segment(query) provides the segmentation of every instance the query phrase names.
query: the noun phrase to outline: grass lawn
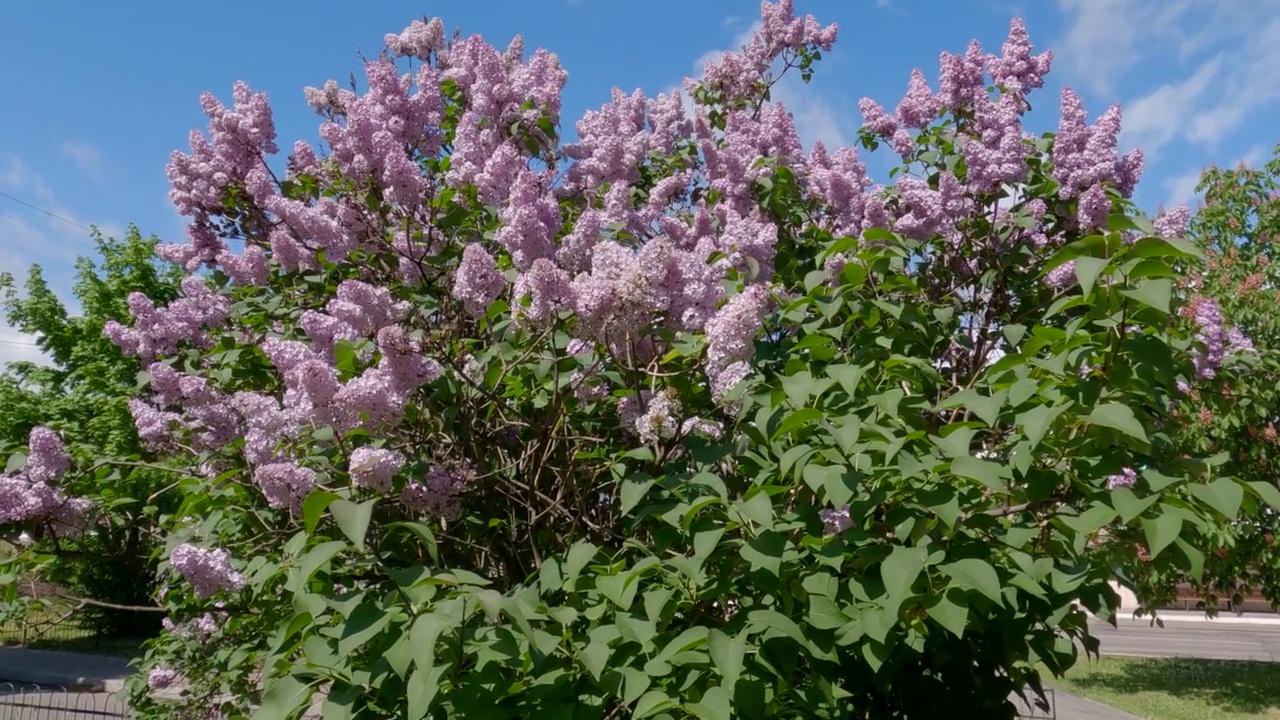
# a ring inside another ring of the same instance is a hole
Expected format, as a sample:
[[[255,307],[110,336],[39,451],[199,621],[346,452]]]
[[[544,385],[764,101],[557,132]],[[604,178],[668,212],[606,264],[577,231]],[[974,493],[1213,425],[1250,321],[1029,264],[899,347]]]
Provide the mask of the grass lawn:
[[[1105,657],[1099,660],[1079,663],[1064,679],[1051,680],[1052,685],[1150,720],[1280,720],[1280,663],[1183,659],[1160,659]]]

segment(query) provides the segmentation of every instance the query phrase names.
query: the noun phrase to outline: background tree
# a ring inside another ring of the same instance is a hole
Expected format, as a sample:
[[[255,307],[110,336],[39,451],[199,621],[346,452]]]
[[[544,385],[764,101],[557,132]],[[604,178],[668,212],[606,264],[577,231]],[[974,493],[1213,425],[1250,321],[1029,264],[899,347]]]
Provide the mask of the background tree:
[[[1280,424],[1280,316],[1280,286],[1275,242],[1280,238],[1280,149],[1278,145],[1270,160],[1258,167],[1212,168],[1203,173],[1196,191],[1203,193],[1202,203],[1190,220],[1190,237],[1203,249],[1207,261],[1190,267],[1179,289],[1186,300],[1182,319],[1204,343],[1203,359],[1226,354],[1236,367],[1230,377],[1219,377],[1210,369],[1197,375],[1171,426],[1178,444],[1187,451],[1207,455],[1221,454],[1224,471],[1253,481],[1274,483],[1280,474],[1277,434]],[[1228,600],[1238,603],[1255,591],[1274,604],[1280,602],[1280,556],[1274,543],[1280,522],[1272,508],[1260,508],[1258,512],[1244,514],[1217,529],[1209,547],[1204,578],[1193,578],[1181,573],[1164,574],[1140,565],[1135,580],[1151,603],[1158,605],[1173,599],[1179,583],[1189,583],[1211,611],[1223,608]]]
[[[80,311],[72,314],[48,284],[39,266],[33,266],[21,288],[13,275],[0,275],[4,311],[9,324],[35,337],[48,362],[13,362],[0,375],[0,446],[24,446],[33,428],[44,425],[75,439],[73,454],[91,469],[69,486],[70,495],[93,495],[110,508],[109,520],[81,538],[38,536],[35,551],[49,560],[38,569],[39,578],[60,585],[76,596],[125,605],[150,605],[156,587],[155,534],[157,517],[174,497],[159,491],[174,480],[172,474],[126,463],[155,460],[141,446],[129,409],[129,400],[137,390],[140,363],[122,353],[102,334],[105,323],[130,318],[129,296],[136,293],[166,302],[177,296],[180,270],[154,256],[156,238],[143,238],[135,226],[121,240],[106,238],[96,231],[93,236],[100,261],[79,257],[73,293]],[[123,634],[157,628],[159,619],[92,606],[85,613],[106,630]],[[116,462],[92,467],[108,457]]]

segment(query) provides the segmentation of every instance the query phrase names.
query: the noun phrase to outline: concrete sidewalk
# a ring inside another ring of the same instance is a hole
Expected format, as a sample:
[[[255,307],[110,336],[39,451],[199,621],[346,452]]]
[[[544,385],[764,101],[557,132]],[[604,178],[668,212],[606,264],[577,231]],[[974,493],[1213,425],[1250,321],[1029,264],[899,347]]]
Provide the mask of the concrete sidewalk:
[[[17,684],[31,684],[63,688],[74,691],[97,692],[116,692],[122,688],[123,679],[133,671],[125,658],[117,657],[11,647],[0,647],[0,680]]]
[[[1017,697],[1012,698],[1019,709],[1020,717],[1029,720],[1141,720],[1136,716],[1086,698],[1071,694],[1055,688],[1046,688],[1051,707],[1048,713],[1034,708],[1024,703]]]

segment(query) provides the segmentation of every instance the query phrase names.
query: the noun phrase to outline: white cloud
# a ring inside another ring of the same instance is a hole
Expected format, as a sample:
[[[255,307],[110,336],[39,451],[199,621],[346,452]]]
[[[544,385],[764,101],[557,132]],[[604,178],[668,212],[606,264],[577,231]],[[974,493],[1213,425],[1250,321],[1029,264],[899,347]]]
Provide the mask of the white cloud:
[[[1195,169],[1165,180],[1163,184],[1169,192],[1167,205],[1190,204],[1197,196],[1195,189],[1203,172],[1199,169]]]
[[[1137,55],[1137,46],[1145,25],[1150,20],[1151,8],[1140,0],[1058,0],[1059,9],[1069,18],[1069,26],[1065,38],[1055,44],[1056,57],[1067,66],[1093,90],[1108,94],[1114,89],[1112,83],[1116,76],[1135,62]]]
[[[1185,110],[1199,103],[1222,70],[1222,56],[1216,56],[1203,64],[1189,77],[1179,82],[1167,83],[1126,106],[1123,112],[1122,140],[1126,146],[1140,146],[1146,154],[1154,155],[1159,148],[1173,139],[1184,130],[1186,121]]]
[[[54,196],[41,175],[34,170],[18,157],[14,155],[8,155],[0,166],[0,188],[13,192],[25,192],[30,200],[46,204],[53,204]]]
[[[101,151],[95,146],[86,142],[66,141],[61,146],[61,152],[73,162],[81,173],[94,182],[101,183],[105,177],[103,167],[103,157]]]
[[[73,313],[80,311],[76,302],[70,294],[76,257],[83,255],[92,255],[94,249],[87,227],[95,223],[108,237],[123,237],[125,229],[117,223],[101,222],[92,223],[61,204],[41,175],[15,155],[0,158],[0,189],[22,202],[14,202],[8,198],[0,198],[0,271],[13,274],[21,285],[32,264],[39,264],[48,283]],[[11,340],[0,344],[0,358],[11,357],[15,352],[28,359],[39,350],[14,346]],[[0,335],[6,332],[0,323]],[[34,208],[20,203],[30,203]]]
[[[1257,144],[1250,148],[1241,158],[1239,162],[1247,166],[1256,167],[1262,163],[1267,159],[1269,148],[1262,144]]]
[[[1280,0],[1058,0],[1058,6],[1066,17],[1068,30],[1058,45],[1058,58],[1083,85],[1105,96],[1115,96],[1117,80],[1128,77],[1150,77],[1153,72],[1169,79],[1157,88],[1125,104],[1126,139],[1143,147],[1154,161],[1157,148],[1177,139],[1212,149],[1259,110],[1280,100],[1280,28]]]
[[[50,360],[36,345],[35,337],[4,326],[4,329],[0,329],[0,371],[11,362],[27,361],[45,365],[49,364]]]
[[[1164,181],[1163,185],[1169,190],[1168,205],[1185,204],[1190,204],[1200,196],[1195,189],[1199,181],[1204,169],[1192,169]],[[1268,154],[1268,147],[1262,144],[1258,144],[1253,146],[1236,161],[1232,166],[1241,164],[1251,167],[1256,167],[1266,159]]]

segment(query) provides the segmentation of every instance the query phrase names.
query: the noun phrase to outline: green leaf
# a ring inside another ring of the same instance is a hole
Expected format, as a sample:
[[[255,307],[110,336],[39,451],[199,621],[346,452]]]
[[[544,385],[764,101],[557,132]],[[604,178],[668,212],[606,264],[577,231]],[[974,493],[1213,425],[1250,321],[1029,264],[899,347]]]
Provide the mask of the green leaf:
[[[1003,326],[1002,331],[1010,347],[1016,347],[1021,341],[1025,335],[1027,330],[1026,326],[1021,324],[1011,323]]]
[[[1280,509],[1280,491],[1273,482],[1261,481],[1251,481],[1248,484],[1265,504],[1274,508]]]
[[[311,694],[311,687],[292,675],[286,675],[267,682],[262,704],[253,715],[253,720],[284,720],[290,717],[307,702]]]
[[[911,588],[925,567],[928,553],[924,547],[915,547],[895,546],[889,556],[881,563],[880,574],[889,598],[900,601],[911,595]]]
[[[821,490],[826,501],[836,506],[842,506],[850,501],[857,489],[855,483],[846,481],[846,468],[839,466],[827,466],[815,464],[810,464],[804,469],[803,476],[810,488],[817,492]]]
[[[1018,415],[1016,422],[1022,426],[1024,434],[1030,445],[1029,450],[1034,450],[1039,444],[1057,416],[1061,414],[1064,408],[1056,408],[1045,405],[1038,405]]]
[[[856,394],[857,387],[862,377],[866,371],[864,367],[845,364],[827,366],[824,370],[825,374],[837,380],[845,391],[851,395]]]
[[[741,674],[744,664],[748,636],[744,633],[732,638],[719,629],[710,629],[707,640],[709,651],[716,668],[722,677],[725,686],[732,688],[736,683]]]
[[[1098,277],[1109,261],[1105,259],[1085,256],[1075,258],[1075,273],[1082,290],[1084,296],[1089,296]]]
[[[23,468],[27,461],[27,455],[20,452],[15,452],[9,456],[6,465],[5,474],[15,473]]]
[[[322,489],[317,489],[310,492],[302,504],[302,515],[307,533],[312,535],[324,511],[339,496]]]
[[[678,703],[661,690],[650,690],[639,698],[636,703],[631,717],[636,720],[652,716],[662,711],[676,707]]]
[[[1177,538],[1181,530],[1183,521],[1181,517],[1172,513],[1166,512],[1153,519],[1144,518],[1141,522],[1147,541],[1148,549],[1151,557],[1154,558]]]
[[[330,541],[315,546],[306,552],[298,561],[298,572],[301,582],[304,586],[312,577],[318,568],[347,546],[346,542],[338,541]]]
[[[359,550],[363,550],[365,546],[365,538],[371,519],[376,499],[357,504],[343,499],[333,500],[330,506],[330,511],[342,532]]]
[[[848,454],[859,439],[861,431],[861,419],[856,415],[851,414],[832,424],[829,431],[843,450]]]
[[[1159,500],[1159,495],[1150,495],[1140,498],[1130,489],[1125,487],[1113,489],[1111,495],[1112,504],[1119,516],[1121,523],[1128,523],[1140,515]]]
[[[1150,278],[1138,284],[1136,288],[1121,290],[1122,294],[1167,314],[1170,310],[1173,291],[1173,285],[1171,280],[1167,278]]]
[[[392,618],[385,609],[378,607],[369,601],[359,606],[342,626],[342,635],[338,643],[337,650],[339,655],[347,656],[356,651],[383,630]]]
[[[1116,403],[1110,403],[1097,406],[1086,418],[1088,422],[1117,430],[1144,443],[1149,443],[1149,439],[1142,425],[1128,406]]]
[[[344,379],[355,373],[355,369],[357,353],[354,344],[349,340],[343,339],[337,341],[334,345],[333,353],[334,359],[334,367],[340,371]]]
[[[385,527],[387,533],[394,529],[402,528],[414,534],[424,545],[430,557],[435,563],[439,564],[439,553],[437,540],[433,529],[422,523],[410,521],[388,523]]]
[[[754,610],[749,613],[748,619],[751,624],[758,627],[777,630],[803,646],[808,646],[808,641],[798,625],[790,618],[775,610]]]
[[[610,654],[610,650],[607,644],[598,638],[593,638],[587,645],[578,652],[578,658],[594,679],[598,681],[607,664]]]
[[[410,639],[412,647],[414,662],[419,669],[429,669],[435,666],[435,648],[437,640],[441,634],[455,629],[456,621],[450,617],[437,613],[424,613],[415,620],[410,630]]]
[[[723,687],[713,686],[706,691],[699,702],[685,705],[686,709],[696,716],[705,720],[731,720],[732,715],[730,697]]]
[[[744,518],[748,519],[756,525],[765,528],[772,527],[774,518],[772,501],[768,493],[763,490],[757,490],[750,498],[737,505],[739,512]]]
[[[1207,485],[1195,484],[1187,485],[1188,492],[1207,504],[1229,519],[1235,518],[1243,502],[1244,490],[1236,481],[1228,478],[1221,478]]]
[[[989,396],[984,396],[972,389],[968,389],[954,395],[946,400],[943,405],[948,407],[960,404],[972,412],[989,426],[993,426],[998,419],[1000,410],[1004,403],[1007,396],[1007,391],[999,391]]]
[[[769,530],[762,533],[741,547],[741,557],[751,563],[753,568],[762,568],[776,577],[780,576],[783,555],[787,545],[785,535]]]
[[[448,665],[438,665],[428,668],[416,667],[412,673],[407,684],[407,719],[412,720],[420,720],[426,717],[430,711],[431,705],[440,688],[440,680],[447,669]]]
[[[824,413],[816,408],[806,407],[788,413],[777,426],[772,434],[772,439],[778,439],[799,428],[822,418]]]
[[[1063,516],[1062,521],[1081,535],[1090,535],[1116,519],[1118,511],[1104,504],[1096,504],[1077,516]]]
[[[567,586],[571,586],[575,582],[582,570],[598,552],[598,547],[586,541],[579,541],[570,548],[563,564],[563,577]]]
[[[998,575],[992,565],[982,560],[971,558],[966,558],[940,566],[941,571],[951,577],[953,586],[958,588],[975,590],[987,597],[998,605],[1003,605],[1003,599],[1000,592],[1001,586]]]
[[[952,588],[942,595],[934,596],[926,606],[926,613],[932,618],[958,638],[962,638],[969,614],[968,599],[964,592],[956,588]]]
[[[1192,257],[1204,260],[1204,254],[1194,243],[1184,238],[1168,238],[1144,237],[1137,240],[1129,249],[1128,255],[1135,257],[1161,256],[1166,257]]]
[[[971,478],[977,480],[993,490],[1002,491],[1006,488],[1001,479],[1005,474],[1005,467],[993,462],[979,459],[970,455],[953,459],[951,466],[952,472],[958,476]]]
[[[941,429],[942,436],[932,438],[934,443],[949,457],[955,458],[972,456],[972,441],[977,429],[970,426],[956,424],[946,426]]]
[[[630,475],[622,480],[620,487],[620,494],[621,504],[620,511],[623,516],[628,515],[645,496],[654,484],[654,479],[646,475]]]

